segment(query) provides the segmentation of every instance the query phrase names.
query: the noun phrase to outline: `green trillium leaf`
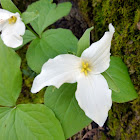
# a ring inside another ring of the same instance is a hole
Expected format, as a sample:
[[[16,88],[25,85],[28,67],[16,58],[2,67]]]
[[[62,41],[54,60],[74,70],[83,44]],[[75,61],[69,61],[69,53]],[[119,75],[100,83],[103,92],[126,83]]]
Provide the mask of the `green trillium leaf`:
[[[21,14],[21,17],[25,24],[27,24],[31,22],[36,19],[39,15],[38,12],[25,12]]]
[[[15,12],[21,13],[19,10],[11,0],[0,0],[1,4],[3,9],[7,10],[13,13],[17,13]]]
[[[67,2],[59,4],[56,7],[56,4],[52,3],[51,2],[51,1],[46,0],[43,0],[35,2],[29,6],[28,7],[26,12],[38,12],[39,14],[39,16],[32,22],[31,23],[32,26],[36,32],[40,35],[41,35],[41,34],[47,27],[55,22],[59,19],[67,15],[70,11],[71,7],[71,3]]]
[[[62,132],[62,128],[59,122],[52,111],[50,109],[43,105],[39,104],[33,105],[35,104],[21,104],[14,108],[2,107],[0,109],[0,139],[3,140],[47,140],[65,140],[63,130]]]
[[[66,29],[52,29],[50,30],[46,30],[48,31],[44,32],[41,39],[38,38],[34,40],[33,41],[30,45],[26,55],[28,64],[31,68],[33,70],[38,73],[41,71],[42,66],[48,59],[53,58],[58,55],[61,54],[67,54],[68,52],[75,53],[76,53],[77,47],[77,42],[78,42],[77,38],[73,35],[71,31]]]
[[[90,33],[93,28],[92,26],[91,28],[87,29],[83,35],[78,42],[77,55],[78,56],[80,57],[83,51],[89,47],[90,45]]]
[[[21,60],[19,56],[15,53],[15,51],[10,48],[9,48],[3,44],[2,40],[0,38],[0,105],[5,106],[11,106],[15,105],[17,99],[20,93],[22,85],[22,75],[20,69]]]
[[[66,138],[68,138],[75,134],[79,131],[83,129],[86,126],[91,123],[91,121],[85,114],[81,109],[78,104],[75,98],[75,93],[77,86],[76,82],[75,84],[66,84],[62,85],[59,89],[57,89],[54,87],[48,87],[45,93],[45,105],[52,109],[56,116],[59,120],[63,128],[64,132]]]
[[[108,83],[109,88],[114,91],[116,92],[120,92],[120,90],[112,77],[113,76],[109,76],[111,75],[106,71],[101,74],[104,76]]]
[[[113,57],[112,55],[109,69],[105,72],[104,71],[103,75],[106,79],[110,88],[111,90],[112,88],[112,100],[119,103],[127,102],[137,98],[138,96],[132,83],[126,66],[120,58],[116,57]]]
[[[24,35],[23,38],[23,42],[22,46],[26,45],[26,44],[35,39],[36,39],[36,37],[31,31],[27,30],[26,30]]]
[[[50,3],[54,2],[52,1],[54,0],[41,0],[39,1],[44,1]]]

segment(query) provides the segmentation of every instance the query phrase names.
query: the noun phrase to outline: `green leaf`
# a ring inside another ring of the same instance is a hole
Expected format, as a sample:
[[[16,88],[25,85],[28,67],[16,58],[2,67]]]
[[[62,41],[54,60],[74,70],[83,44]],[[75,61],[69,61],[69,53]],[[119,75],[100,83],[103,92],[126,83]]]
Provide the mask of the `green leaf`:
[[[21,14],[21,12],[19,10],[11,0],[0,0],[1,4],[3,9],[7,10],[13,13],[16,13],[17,12]]]
[[[31,68],[33,70],[38,73],[42,70],[41,69],[42,66],[48,59],[53,58],[58,55],[61,54],[65,54],[69,52],[74,53],[76,53],[77,45],[78,40],[77,39],[72,33],[70,30],[62,29],[50,29],[52,30],[48,30],[44,33],[43,34],[41,39],[38,38],[33,41],[30,45],[26,55],[28,64]]]
[[[41,0],[39,1],[43,1],[51,3],[54,1],[52,0]]]
[[[6,47],[3,43],[1,39],[0,40],[0,105],[5,106],[11,106],[15,105],[17,99],[20,93],[22,84],[22,75],[20,69],[21,60],[19,56],[10,48]]]
[[[21,14],[21,17],[25,24],[27,24],[31,22],[36,19],[39,15],[38,12],[25,12]]]
[[[111,90],[112,88],[112,100],[119,103],[127,102],[137,98],[138,96],[132,83],[129,75],[128,72],[126,65],[124,64],[120,58],[115,57],[111,57],[111,60],[109,69],[104,73],[103,74],[103,75],[106,79],[110,88]]]
[[[54,114],[50,109],[43,105],[39,104],[34,105],[32,104],[23,104],[18,106],[14,108],[8,108],[4,107],[0,108],[0,139],[3,140],[47,140],[65,140],[61,125],[57,119]]]
[[[57,118],[58,118],[62,125],[64,132],[66,138],[68,138],[75,134],[79,131],[81,130],[91,122],[91,121],[80,108],[75,98],[75,93],[77,86],[77,84],[64,84],[58,89],[57,89],[53,87],[48,87],[45,93],[45,105],[52,109],[54,113],[55,113]]]
[[[87,29],[83,35],[78,42],[77,55],[78,56],[80,57],[83,51],[90,46],[90,33],[93,28],[92,26],[91,28]]]
[[[14,122],[15,124],[15,109],[13,108],[4,107],[0,107],[0,134],[1,132],[0,139],[3,140],[10,140],[12,138],[14,140],[18,140],[16,133],[15,127]]]
[[[108,82],[109,88],[114,91],[116,92],[120,92],[120,90],[114,80],[109,74],[107,71],[103,72],[102,74]]]
[[[57,21],[59,19],[63,17],[64,16],[68,15],[68,14],[70,11],[71,7],[71,3],[67,2],[59,4],[56,7],[56,4],[52,4],[52,3],[46,0],[40,0],[42,1],[38,1],[29,6],[28,5],[27,12],[33,12],[37,11],[39,13],[39,17],[34,20],[31,24],[35,31],[40,35],[41,35],[41,34],[44,30],[45,29],[50,25]]]
[[[23,42],[22,46],[26,45],[26,44],[35,39],[36,39],[36,37],[31,31],[27,30],[26,30],[24,35],[23,38]]]

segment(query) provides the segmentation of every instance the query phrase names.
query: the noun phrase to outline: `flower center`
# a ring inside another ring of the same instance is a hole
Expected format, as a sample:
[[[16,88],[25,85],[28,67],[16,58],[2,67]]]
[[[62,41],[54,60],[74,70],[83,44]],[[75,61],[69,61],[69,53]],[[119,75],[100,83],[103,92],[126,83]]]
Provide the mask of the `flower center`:
[[[82,63],[82,67],[81,72],[85,72],[84,73],[86,77],[88,75],[88,71],[89,72],[92,70],[89,68],[89,64],[86,62],[87,63],[83,62]]]
[[[11,24],[12,24],[16,22],[17,21],[17,17],[13,16],[10,16],[12,17],[8,19],[10,25]]]

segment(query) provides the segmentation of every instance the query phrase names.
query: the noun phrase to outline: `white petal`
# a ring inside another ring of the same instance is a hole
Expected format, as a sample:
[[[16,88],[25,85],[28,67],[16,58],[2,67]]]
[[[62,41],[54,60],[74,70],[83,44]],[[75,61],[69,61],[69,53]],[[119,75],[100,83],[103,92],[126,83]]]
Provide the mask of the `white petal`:
[[[16,13],[13,15],[17,17],[17,21],[16,22],[13,26],[15,26],[13,28],[11,27],[16,33],[22,36],[23,34],[24,36],[25,30],[25,25],[22,21],[20,17],[19,13]]]
[[[111,25],[113,24],[109,24],[109,31],[107,32],[105,32],[104,36],[98,41],[94,43],[88,48],[83,52],[81,57],[82,59],[90,61],[90,62],[92,66],[92,70],[94,74],[98,74],[103,72],[108,69],[110,61],[110,52],[111,42],[113,35],[113,34],[115,30],[113,26]]]
[[[31,91],[33,93],[35,93],[41,90],[43,87],[52,85],[57,87],[58,88],[64,83],[72,83],[76,82],[76,79],[80,74],[79,66],[81,62],[81,59],[73,55],[67,54],[63,54],[65,55],[59,55],[54,58],[55,59],[50,59],[43,65],[41,73],[34,79],[33,85]]]
[[[0,9],[0,32],[2,30],[6,22],[6,20],[7,20],[14,14],[6,10],[2,9]]]
[[[2,32],[1,37],[4,42],[4,44],[5,44],[10,47],[15,48],[20,46],[21,44],[22,46],[23,40],[22,35],[24,35],[25,31],[25,26],[23,22],[22,22],[20,17],[18,13],[17,13],[12,16],[16,16],[17,18],[17,20],[15,24],[11,24],[7,23],[6,24],[2,30]]]
[[[12,48],[16,48],[23,44],[23,39],[20,35],[16,34],[10,34],[8,35],[2,34],[1,37],[5,45]]]
[[[0,26],[0,33],[4,27],[6,23],[6,21],[1,21]]]
[[[100,74],[98,75],[96,75],[84,76],[77,81],[78,85],[77,84],[76,98],[80,107],[84,110],[85,114],[91,119],[97,123],[98,125],[102,127],[106,120],[108,115],[108,111],[110,110],[112,103],[111,94],[111,90],[110,90],[106,81],[104,77]]]
[[[10,17],[14,14],[6,10],[2,9],[0,9],[0,23],[2,20],[6,20],[10,18]]]

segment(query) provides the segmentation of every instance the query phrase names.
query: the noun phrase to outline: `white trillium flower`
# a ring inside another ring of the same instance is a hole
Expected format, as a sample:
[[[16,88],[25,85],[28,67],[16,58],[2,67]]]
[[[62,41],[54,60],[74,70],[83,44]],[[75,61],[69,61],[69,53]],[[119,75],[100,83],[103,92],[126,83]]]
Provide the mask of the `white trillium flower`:
[[[43,87],[52,85],[58,88],[64,83],[73,83],[77,82],[77,89],[75,95],[79,105],[81,108],[89,118],[96,122],[99,126],[103,126],[106,120],[108,115],[108,111],[110,110],[112,103],[111,95],[112,91],[109,88],[106,80],[102,75],[101,73],[108,69],[110,62],[110,50],[112,37],[115,30],[111,23],[110,25],[109,23],[109,31],[105,33],[103,37],[98,41],[94,43],[88,48],[84,50],[80,58],[76,56],[69,54],[65,54],[59,55],[52,59],[50,59],[43,65],[41,73],[34,79],[33,85],[31,91],[33,93],[40,91]]]
[[[2,32],[1,34],[1,38],[6,46],[13,48],[20,47],[18,46],[22,45],[23,41],[22,35],[23,36],[25,32],[25,26],[20,17],[19,13],[12,13],[6,10],[2,9],[0,9],[0,31]]]

